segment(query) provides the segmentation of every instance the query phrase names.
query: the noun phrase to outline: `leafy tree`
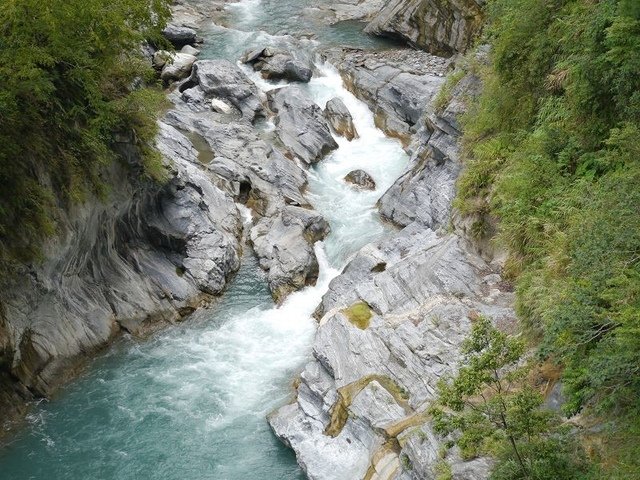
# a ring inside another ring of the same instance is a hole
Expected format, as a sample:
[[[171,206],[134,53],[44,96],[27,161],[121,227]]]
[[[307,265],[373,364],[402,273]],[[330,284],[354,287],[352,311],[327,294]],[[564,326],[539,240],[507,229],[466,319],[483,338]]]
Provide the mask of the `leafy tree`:
[[[43,237],[54,233],[59,209],[83,198],[89,192],[104,193],[105,188],[100,179],[102,169],[117,158],[111,144],[114,133],[134,129],[142,147],[151,140],[160,96],[133,87],[148,78],[152,69],[141,60],[140,47],[144,39],[157,37],[169,14],[167,0],[48,0],[3,0],[0,5],[0,154],[0,262],[4,267],[9,260],[29,260],[37,251]],[[153,155],[148,155],[148,171],[152,171]]]
[[[456,377],[440,383],[438,402],[430,410],[433,417],[436,432],[443,435],[454,435],[455,442],[461,449],[463,457],[469,458],[484,453],[493,453],[498,455],[498,463],[492,476],[495,480],[520,479],[579,478],[585,471],[584,465],[575,456],[572,445],[561,433],[551,412],[541,408],[543,401],[542,395],[530,387],[522,385],[527,370],[519,365],[525,346],[522,341],[508,336],[494,327],[489,319],[481,318],[473,325],[471,335],[462,345],[463,365]]]

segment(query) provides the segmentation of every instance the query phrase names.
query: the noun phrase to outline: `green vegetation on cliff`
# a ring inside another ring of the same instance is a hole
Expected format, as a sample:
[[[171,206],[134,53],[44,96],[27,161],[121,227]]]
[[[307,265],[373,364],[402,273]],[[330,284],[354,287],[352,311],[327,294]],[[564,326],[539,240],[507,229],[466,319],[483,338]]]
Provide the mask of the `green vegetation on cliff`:
[[[491,46],[491,65],[483,70],[484,92],[464,119],[466,170],[459,183],[458,209],[477,220],[476,232],[487,232],[482,226],[491,215],[499,220],[498,242],[509,250],[508,272],[517,280],[518,313],[531,334],[540,340],[542,354],[563,366],[563,380],[568,396],[568,414],[586,410],[605,419],[613,419],[598,442],[604,440],[607,474],[613,478],[639,478],[638,443],[631,440],[640,429],[640,216],[640,2],[634,0],[493,0],[486,6],[489,20],[485,39]]]
[[[157,38],[169,12],[166,0],[48,0],[4,0],[0,5],[0,177],[0,263],[33,258],[45,236],[55,233],[59,209],[85,197],[87,193],[104,194],[106,186],[100,180],[101,169],[117,159],[112,147],[114,133],[134,130],[143,152],[154,134],[155,120],[161,97],[153,92],[135,87],[151,77],[151,68],[142,61],[140,50],[143,40]],[[145,159],[147,174],[157,175],[159,171],[158,159],[147,149]]]

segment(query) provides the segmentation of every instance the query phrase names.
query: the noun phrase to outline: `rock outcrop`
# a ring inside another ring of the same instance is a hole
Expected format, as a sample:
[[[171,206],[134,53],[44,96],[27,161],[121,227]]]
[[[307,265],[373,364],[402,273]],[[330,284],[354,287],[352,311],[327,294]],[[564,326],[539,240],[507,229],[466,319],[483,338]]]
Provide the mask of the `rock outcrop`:
[[[286,157],[274,144],[278,138],[263,134],[247,120],[254,120],[258,112],[267,112],[262,102],[265,98],[243,72],[228,62],[201,61],[195,63],[193,75],[170,97],[176,107],[166,115],[166,121],[197,138],[203,156],[201,160],[202,166],[217,186],[254,212],[254,224],[251,228],[250,237],[261,267],[267,272],[268,284],[275,300],[280,303],[293,291],[315,283],[318,273],[318,263],[313,245],[328,234],[329,226],[321,216],[312,210],[303,193],[307,183],[306,173],[294,159]],[[288,87],[276,93],[278,104],[276,122],[281,140],[294,124],[309,134],[300,139],[299,145],[317,149],[313,154],[320,157],[328,137],[320,136],[324,132],[333,141],[329,129],[315,104],[296,88]],[[227,113],[223,107],[232,105],[236,113]],[[309,150],[300,150],[302,155],[312,155]]]
[[[407,50],[388,50],[376,52],[348,49],[338,49],[325,52],[325,57],[339,69],[347,88],[359,98],[367,103],[374,113],[376,126],[384,131],[387,135],[400,139],[404,146],[408,146],[412,137],[419,128],[419,121],[423,116],[430,101],[442,85],[448,61],[424,52]]]
[[[380,214],[400,226],[405,226],[415,221],[419,221],[429,228],[436,229],[447,225],[451,217],[451,205],[455,195],[455,184],[461,169],[459,140],[461,133],[457,118],[466,108],[467,99],[478,93],[479,79],[474,75],[468,74],[453,88],[451,100],[443,111],[436,113],[431,107],[422,121],[422,126],[415,138],[410,149],[412,153],[408,169],[394,184],[379,201]]]
[[[455,235],[439,235],[415,222],[392,239],[365,247],[332,283],[319,308],[320,325],[313,348],[314,360],[303,370],[295,402],[278,410],[268,418],[275,434],[295,451],[300,464],[312,480],[354,480],[384,469],[383,465],[391,464],[391,472],[378,478],[433,478],[442,442],[431,433],[426,411],[435,394],[435,386],[440,378],[455,371],[460,358],[459,347],[469,330],[472,319],[480,313],[507,322],[512,316],[512,293],[499,287],[499,276],[481,259],[466,251],[462,240]],[[368,304],[372,315],[369,325],[363,329],[350,319],[347,308],[359,302]],[[454,453],[446,459],[457,468],[468,468]],[[398,458],[404,455],[413,469],[405,473]],[[486,471],[486,460],[482,460],[482,468],[476,467],[474,471]],[[458,478],[486,478],[480,474]]]
[[[354,125],[352,116],[348,109],[342,100],[338,98],[332,98],[326,104],[324,114],[334,132],[338,135],[344,137],[348,140],[351,141],[359,136],[357,131]]]
[[[414,46],[435,54],[447,56],[465,52],[470,46],[483,25],[483,15],[482,10],[485,0],[393,0],[388,3],[364,30],[368,33],[401,38]]]
[[[270,92],[269,103],[271,110],[278,114],[275,121],[278,136],[285,147],[295,156],[307,164],[317,163],[328,153],[339,147],[332,135],[328,124],[323,114],[322,109],[306,96],[300,88],[293,86],[289,86]]]

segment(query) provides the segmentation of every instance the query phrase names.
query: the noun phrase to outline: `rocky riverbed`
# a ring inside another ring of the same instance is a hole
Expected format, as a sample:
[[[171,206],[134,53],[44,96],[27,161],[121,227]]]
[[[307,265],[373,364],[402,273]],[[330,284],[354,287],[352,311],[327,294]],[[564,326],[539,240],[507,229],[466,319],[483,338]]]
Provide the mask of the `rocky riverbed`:
[[[467,72],[437,109],[434,101],[447,75],[461,59],[450,56],[465,49],[479,22],[478,1],[451,1],[438,15],[448,16],[436,35],[425,34],[423,13],[439,2],[356,0],[305,5],[297,14],[311,25],[350,21],[369,21],[368,32],[398,37],[431,52],[404,48],[373,50],[354,47],[324,48],[304,33],[275,32],[264,45],[254,37],[238,58],[203,58],[202,29],[216,28],[243,40],[248,32],[232,29],[230,8],[260,8],[261,4],[189,1],[176,2],[173,21],[164,34],[180,53],[147,51],[164,83],[172,106],[160,120],[156,147],[162,156],[168,181],[160,185],[135,175],[140,160],[133,139],[124,134],[116,143],[131,168],[118,167],[109,173],[114,190],[106,203],[95,198],[69,212],[63,233],[47,247],[43,263],[24,266],[3,292],[0,329],[0,406],[12,416],[23,412],[25,401],[49,396],[75,373],[75,367],[124,332],[141,337],[186,317],[226,292],[248,248],[256,257],[273,300],[287,309],[293,294],[318,284],[324,261],[317,244],[329,238],[340,206],[319,202],[309,179],[318,184],[323,161],[341,151],[360,152],[367,147],[363,134],[372,130],[345,105],[346,89],[370,108],[375,126],[401,144],[410,160],[399,178],[382,178],[376,165],[357,165],[350,171],[324,174],[346,189],[345,200],[374,201],[362,213],[364,247],[346,251],[350,261],[304,311],[315,309],[318,326],[309,360],[295,384],[295,399],[268,415],[275,436],[294,451],[302,471],[313,480],[434,478],[441,461],[450,463],[454,479],[486,479],[490,464],[485,458],[464,462],[454,449],[445,459],[440,454],[443,441],[433,433],[426,411],[434,397],[437,381],[458,368],[460,345],[474,320],[484,314],[506,324],[513,320],[511,288],[500,278],[501,264],[472,242],[452,211],[456,180],[461,170],[458,118],[480,87],[478,78]],[[329,68],[339,71],[341,97],[318,95]],[[384,163],[379,151],[367,151],[370,163]],[[339,227],[342,232],[357,220],[346,218]],[[415,16],[423,20],[416,32]]]

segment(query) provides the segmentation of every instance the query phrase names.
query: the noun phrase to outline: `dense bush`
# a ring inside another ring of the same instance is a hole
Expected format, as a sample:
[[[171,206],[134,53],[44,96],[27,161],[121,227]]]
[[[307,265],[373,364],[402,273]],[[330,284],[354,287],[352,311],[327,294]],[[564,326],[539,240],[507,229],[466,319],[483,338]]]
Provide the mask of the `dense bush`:
[[[562,363],[571,413],[589,406],[593,411],[618,417],[617,430],[622,437],[629,418],[637,418],[640,399],[640,2],[633,0],[492,0],[488,5],[489,24],[485,40],[492,45],[491,65],[482,72],[485,90],[464,120],[467,169],[459,183],[458,208],[479,219],[496,216],[501,224],[497,240],[509,249],[508,273],[518,280],[518,312],[531,332],[541,339],[542,353]],[[611,472],[622,478],[634,478],[638,471],[637,454],[633,465],[612,465]]]
[[[144,90],[133,91],[134,82],[145,79],[150,70],[142,60],[139,47],[146,38],[156,38],[168,15],[167,0],[48,0],[5,0],[0,3],[0,163],[0,263],[4,266],[12,260],[28,260],[36,254],[44,236],[55,233],[57,210],[84,197],[87,192],[103,193],[105,188],[99,178],[101,168],[116,158],[110,146],[114,132],[134,128],[142,144],[152,137],[158,96]],[[148,155],[150,172],[158,171],[152,165],[153,155]]]

